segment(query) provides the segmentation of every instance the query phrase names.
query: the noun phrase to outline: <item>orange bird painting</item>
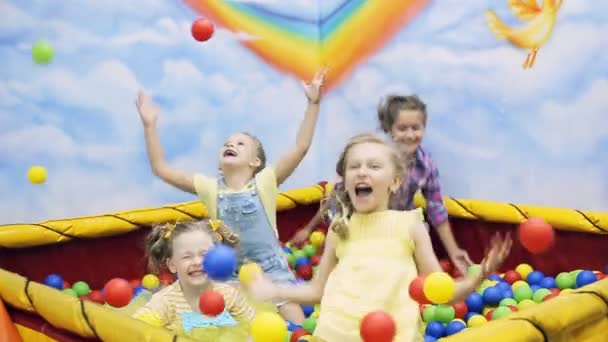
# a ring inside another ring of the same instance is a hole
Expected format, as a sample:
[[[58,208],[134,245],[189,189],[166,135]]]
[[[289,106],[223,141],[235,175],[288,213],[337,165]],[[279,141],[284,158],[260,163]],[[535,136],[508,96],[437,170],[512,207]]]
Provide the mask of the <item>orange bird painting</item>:
[[[507,0],[508,6],[510,10],[520,21],[525,22],[525,25],[515,28],[507,26],[492,10],[488,10],[485,15],[486,21],[491,31],[500,39],[505,39],[515,46],[529,51],[529,52],[523,64],[523,69],[528,69],[533,67],[538,51],[550,38],[553,32],[559,10],[563,0],[542,0],[542,6],[538,4],[537,0]]]

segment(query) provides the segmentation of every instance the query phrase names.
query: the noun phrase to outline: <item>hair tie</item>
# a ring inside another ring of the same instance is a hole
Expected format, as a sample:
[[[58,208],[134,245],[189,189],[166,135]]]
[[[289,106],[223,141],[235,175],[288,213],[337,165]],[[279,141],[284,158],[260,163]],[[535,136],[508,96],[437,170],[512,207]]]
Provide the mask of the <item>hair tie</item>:
[[[168,223],[165,229],[165,232],[163,236],[164,239],[170,239],[174,230],[178,223],[176,222],[174,223]]]

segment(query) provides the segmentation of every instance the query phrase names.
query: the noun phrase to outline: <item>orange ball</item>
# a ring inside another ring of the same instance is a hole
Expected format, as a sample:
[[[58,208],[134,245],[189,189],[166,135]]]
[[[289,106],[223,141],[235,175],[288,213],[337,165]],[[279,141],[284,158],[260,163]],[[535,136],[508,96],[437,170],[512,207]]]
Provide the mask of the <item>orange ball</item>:
[[[530,252],[534,254],[539,254],[545,252],[553,245],[554,239],[554,232],[553,227],[541,218],[530,218],[520,224],[519,231],[519,239],[522,245]]]
[[[129,282],[124,279],[118,278],[113,278],[105,284],[104,289],[104,296],[106,303],[114,307],[123,307],[129,304],[131,299],[133,295],[133,289],[129,283]]]

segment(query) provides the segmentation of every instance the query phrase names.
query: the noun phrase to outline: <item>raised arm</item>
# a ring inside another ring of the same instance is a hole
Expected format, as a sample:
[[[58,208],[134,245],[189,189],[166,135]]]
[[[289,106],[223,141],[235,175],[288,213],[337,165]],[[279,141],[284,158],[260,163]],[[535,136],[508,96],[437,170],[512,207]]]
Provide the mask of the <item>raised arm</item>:
[[[482,263],[482,271],[474,275],[467,276],[461,280],[455,281],[455,293],[452,302],[457,302],[463,299],[479,285],[485,276],[496,270],[505,259],[510,250],[512,241],[508,235],[504,240],[497,236],[493,238],[490,251]],[[431,239],[424,224],[420,224],[413,228],[413,233],[415,244],[415,259],[419,272],[423,274],[428,274],[434,272],[442,272],[442,269],[433,250]]]
[[[166,161],[164,155],[156,127],[159,113],[159,107],[146,95],[140,91],[136,100],[136,106],[143,124],[147,153],[153,174],[167,183],[187,192],[195,193],[193,175],[171,168]]]
[[[295,146],[285,153],[277,162],[275,171],[278,185],[282,184],[288,178],[303,159],[311,145],[318,118],[322,89],[327,71],[325,68],[315,73],[314,77],[310,84],[304,84],[305,92],[308,99],[308,103],[303,121],[301,123],[297,134]]]

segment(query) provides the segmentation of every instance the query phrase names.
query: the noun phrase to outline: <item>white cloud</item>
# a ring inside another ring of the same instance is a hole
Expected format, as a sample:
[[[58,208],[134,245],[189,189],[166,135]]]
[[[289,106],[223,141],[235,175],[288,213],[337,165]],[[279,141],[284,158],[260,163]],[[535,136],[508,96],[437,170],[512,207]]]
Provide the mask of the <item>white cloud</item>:
[[[10,155],[10,159],[21,161],[35,160],[36,158],[47,157],[60,159],[65,158],[72,158],[77,155],[78,146],[74,140],[58,128],[46,125],[40,126],[31,126],[3,133],[0,137],[0,146]]]

